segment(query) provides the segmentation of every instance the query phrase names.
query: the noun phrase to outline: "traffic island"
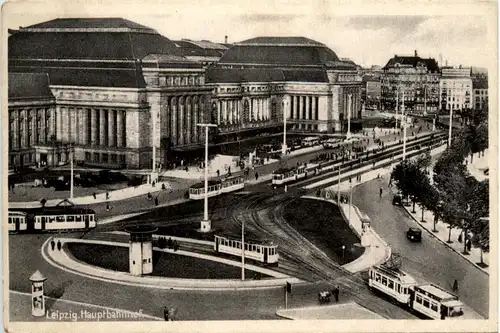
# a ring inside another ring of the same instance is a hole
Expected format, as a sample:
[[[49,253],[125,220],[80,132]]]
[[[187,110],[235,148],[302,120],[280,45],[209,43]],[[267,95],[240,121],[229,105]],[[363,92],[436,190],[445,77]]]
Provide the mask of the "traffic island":
[[[238,279],[241,274],[241,268],[233,266],[229,266],[218,262],[205,260],[194,257],[190,257],[159,251],[152,251],[152,271],[149,275],[154,276],[187,279]],[[70,255],[77,260],[93,266],[120,272],[129,272],[128,248],[124,247],[96,244],[80,243],[69,243],[66,245]],[[248,269],[246,269],[245,275],[251,279],[259,280],[272,278],[271,276]]]

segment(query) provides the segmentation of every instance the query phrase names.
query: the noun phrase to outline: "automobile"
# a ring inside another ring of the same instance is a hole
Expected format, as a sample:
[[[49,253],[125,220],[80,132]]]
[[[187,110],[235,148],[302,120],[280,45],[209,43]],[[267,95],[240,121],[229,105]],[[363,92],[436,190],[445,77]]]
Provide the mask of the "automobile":
[[[397,194],[396,193],[393,197],[392,203],[393,205],[397,205],[401,206],[402,204],[402,199],[401,195]]]
[[[413,242],[420,242],[421,240],[422,234],[422,230],[418,228],[410,227],[406,234],[408,239]]]

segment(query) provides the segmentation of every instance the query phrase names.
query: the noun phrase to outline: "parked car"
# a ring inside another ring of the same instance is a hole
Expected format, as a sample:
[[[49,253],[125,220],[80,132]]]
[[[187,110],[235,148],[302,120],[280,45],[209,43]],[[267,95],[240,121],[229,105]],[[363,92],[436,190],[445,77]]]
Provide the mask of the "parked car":
[[[413,242],[420,242],[421,240],[422,234],[422,230],[418,228],[410,227],[406,234],[408,239]]]

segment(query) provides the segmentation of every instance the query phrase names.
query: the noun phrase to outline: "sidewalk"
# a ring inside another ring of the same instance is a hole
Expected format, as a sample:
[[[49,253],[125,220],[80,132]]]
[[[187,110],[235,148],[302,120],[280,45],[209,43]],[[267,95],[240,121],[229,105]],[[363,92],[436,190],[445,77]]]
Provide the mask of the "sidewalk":
[[[23,322],[27,321],[40,322],[75,322],[118,321],[146,321],[159,320],[163,321],[164,319],[144,313],[140,309],[136,312],[73,301],[45,296],[46,304],[46,312],[45,316],[39,317],[32,316],[31,309],[31,294],[14,291],[9,291],[9,322]]]
[[[426,230],[432,235],[465,258],[473,264],[479,269],[483,270],[485,273],[489,274],[489,253],[483,253],[483,262],[487,267],[481,267],[481,249],[472,247],[468,255],[463,255],[464,247],[464,243],[458,241],[458,237],[462,232],[462,239],[463,237],[463,232],[461,229],[451,228],[451,243],[448,242],[450,231],[447,224],[439,220],[436,226],[436,232],[433,232],[434,223],[434,214],[429,211],[424,211],[424,221],[422,221],[422,208],[417,204],[415,208],[415,213],[412,212],[412,206],[404,206],[405,209],[422,228]]]
[[[489,169],[489,152],[487,148],[484,153],[475,153],[471,164],[471,159],[469,155],[466,159],[467,168],[471,175],[479,181],[487,180],[489,176],[484,174],[485,170]]]
[[[324,306],[320,306],[288,309],[281,309],[276,312],[276,315],[283,318],[294,320],[341,320],[354,319],[358,320],[369,319],[387,319],[354,302],[347,302],[347,303]]]

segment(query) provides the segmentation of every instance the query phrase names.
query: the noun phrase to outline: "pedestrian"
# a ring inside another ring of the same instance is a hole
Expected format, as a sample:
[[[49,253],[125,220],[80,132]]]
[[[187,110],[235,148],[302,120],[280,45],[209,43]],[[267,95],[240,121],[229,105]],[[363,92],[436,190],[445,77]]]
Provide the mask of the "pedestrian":
[[[287,193],[287,185],[285,185],[284,188],[284,192]]]
[[[458,237],[459,244],[460,243],[462,243],[463,238],[462,237],[462,233],[460,233]]]
[[[169,239],[167,241],[167,246],[168,248],[172,248],[172,240],[169,236]]]
[[[93,198],[96,199],[96,194],[97,193],[93,192]]]
[[[257,181],[259,177],[259,176],[258,172],[255,172],[255,180]]]
[[[155,206],[158,206],[159,205],[159,201],[157,196],[155,199]]]
[[[148,192],[147,197],[147,198],[150,202],[152,200],[152,196],[150,192]]]
[[[379,196],[382,197],[383,190],[381,187],[379,190]]]
[[[106,192],[106,200],[109,200],[110,197],[108,192]],[[153,181],[153,183],[154,183],[154,182]],[[154,186],[154,185],[153,184],[153,186]]]
[[[339,299],[339,286],[336,286],[333,291],[332,294],[333,292],[334,297],[336,302],[338,303]]]
[[[455,279],[453,284],[452,291],[454,292],[458,292],[458,283],[457,279]]]
[[[52,240],[51,243],[51,248],[53,252],[55,248],[55,244],[56,245],[54,240]]]
[[[60,251],[62,247],[61,243],[58,239],[57,245],[57,249]]]
[[[106,211],[109,212],[110,210],[110,206],[108,202],[106,205]]]
[[[165,306],[164,309],[164,319],[165,321],[169,321],[169,311],[167,306]]]
[[[471,242],[470,238],[467,242],[467,251],[470,252],[471,250]]]

